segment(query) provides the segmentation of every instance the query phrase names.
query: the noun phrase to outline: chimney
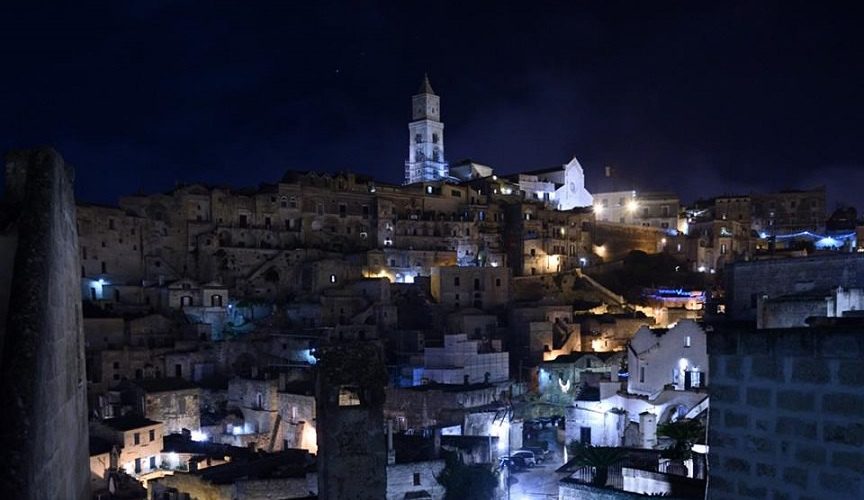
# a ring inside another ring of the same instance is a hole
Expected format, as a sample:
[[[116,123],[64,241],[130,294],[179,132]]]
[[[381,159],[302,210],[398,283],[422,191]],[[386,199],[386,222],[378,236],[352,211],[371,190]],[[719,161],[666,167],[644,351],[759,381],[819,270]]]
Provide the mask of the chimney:
[[[652,449],[657,445],[657,437],[656,433],[657,429],[657,416],[647,411],[639,415],[639,424],[641,448]]]

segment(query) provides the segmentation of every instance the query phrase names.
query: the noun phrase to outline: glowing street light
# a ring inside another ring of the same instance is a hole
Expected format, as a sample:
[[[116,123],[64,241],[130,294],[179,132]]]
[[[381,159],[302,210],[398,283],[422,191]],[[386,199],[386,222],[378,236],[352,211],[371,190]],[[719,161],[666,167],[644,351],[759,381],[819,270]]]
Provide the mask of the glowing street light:
[[[626,203],[626,208],[628,212],[634,213],[638,210],[639,206],[638,202],[635,198],[630,200]]]

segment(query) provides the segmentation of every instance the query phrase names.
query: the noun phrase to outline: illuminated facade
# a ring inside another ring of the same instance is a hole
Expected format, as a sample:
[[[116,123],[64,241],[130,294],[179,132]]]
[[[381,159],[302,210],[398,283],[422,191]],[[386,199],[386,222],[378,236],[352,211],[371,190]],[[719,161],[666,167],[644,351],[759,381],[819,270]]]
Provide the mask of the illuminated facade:
[[[428,77],[426,75],[417,94],[412,97],[412,120],[409,124],[409,148],[408,159],[405,163],[405,184],[412,184],[420,182],[438,181],[449,178],[449,172],[448,165],[444,158],[444,138],[443,133],[444,125],[440,120],[440,97],[435,94],[429,82]]]

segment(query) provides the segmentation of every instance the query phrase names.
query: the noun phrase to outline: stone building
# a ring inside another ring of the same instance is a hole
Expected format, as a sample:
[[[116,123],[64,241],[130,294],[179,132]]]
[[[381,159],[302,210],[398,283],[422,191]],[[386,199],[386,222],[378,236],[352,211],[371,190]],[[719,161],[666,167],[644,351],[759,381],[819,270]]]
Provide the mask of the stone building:
[[[377,343],[369,341],[353,341],[321,347],[316,392],[318,439],[318,497],[324,499],[337,499],[348,498],[376,500],[386,497],[388,457],[383,417],[384,393],[387,377],[382,350]]]
[[[556,273],[583,266],[592,255],[591,246],[591,225],[593,221],[593,214],[590,209],[575,208],[568,211],[549,210],[540,203],[523,202],[507,204],[505,214],[507,222],[504,228],[503,235],[509,265],[515,276]]]
[[[857,288],[864,282],[864,253],[847,254],[817,255],[804,258],[791,258],[733,263],[726,271],[726,288],[725,307],[726,317],[733,320],[756,321],[759,301],[804,292],[825,292],[838,288]]]
[[[500,404],[510,391],[510,383],[448,384],[436,384],[432,383],[408,387],[387,387],[386,392],[386,400],[384,411],[386,419],[393,422],[396,430],[403,431],[445,426],[461,425],[467,412],[474,408]]]
[[[435,301],[451,309],[457,309],[461,307],[472,307],[480,310],[502,306],[509,302],[509,284],[510,270],[505,267],[432,267],[431,272],[431,293]]]
[[[147,418],[164,423],[164,434],[180,433],[184,430],[191,431],[200,431],[200,391],[197,386],[185,380],[176,378],[164,378],[162,379],[144,379],[135,381],[134,386],[140,387],[139,396],[143,402],[143,408],[139,408],[139,412]]]
[[[125,416],[90,422],[90,429],[92,434],[107,441],[119,450],[118,466],[128,474],[138,477],[159,470],[161,463],[161,451],[163,443],[164,425],[160,422],[156,422],[135,414],[130,414]]]
[[[861,477],[862,451],[864,447],[864,426],[861,421],[864,403],[862,324],[850,320],[842,320],[819,327],[761,330],[739,324],[717,324],[708,337],[712,379],[709,436],[710,477],[708,484],[708,497],[717,499],[750,497],[769,498],[803,498],[807,497],[860,498],[864,495],[864,482]]]
[[[666,386],[672,386],[677,390],[686,390],[704,387],[708,382],[708,365],[705,330],[693,320],[682,320],[672,327],[665,329],[643,327],[638,330],[631,340],[628,349],[628,366],[630,374],[628,382],[628,392],[652,397],[661,392]]]
[[[239,498],[252,500],[289,499],[303,499],[314,497],[317,490],[317,479],[314,469],[314,459],[305,450],[288,450],[274,454],[258,455],[236,459],[229,462],[187,472],[179,472],[148,481],[148,498],[156,498],[168,500],[182,500],[190,498],[217,500],[233,500]]]
[[[775,193],[755,194],[751,195],[752,219],[753,230],[771,235],[806,231],[821,232],[825,230],[826,212],[826,195],[824,186],[815,189],[805,190],[788,190]]]
[[[634,190],[627,190],[623,191],[594,193],[594,211],[599,221],[656,228],[664,230],[675,231],[679,230],[681,220],[679,216],[680,208],[680,200],[677,195],[670,193],[650,192],[638,193]]]
[[[56,151],[46,148],[10,153],[6,158],[6,195],[2,209],[3,225],[0,235],[0,383],[0,427],[0,449],[4,450],[0,463],[0,483],[4,494],[12,498],[29,499],[56,498],[89,499],[88,440],[85,363],[81,305],[79,245],[75,228],[76,210],[72,185],[73,174]]]
[[[423,375],[428,381],[443,384],[462,384],[498,382],[506,381],[509,377],[509,353],[486,348],[481,342],[468,339],[466,334],[445,335],[443,347],[426,347],[423,354],[423,360],[424,368]]]

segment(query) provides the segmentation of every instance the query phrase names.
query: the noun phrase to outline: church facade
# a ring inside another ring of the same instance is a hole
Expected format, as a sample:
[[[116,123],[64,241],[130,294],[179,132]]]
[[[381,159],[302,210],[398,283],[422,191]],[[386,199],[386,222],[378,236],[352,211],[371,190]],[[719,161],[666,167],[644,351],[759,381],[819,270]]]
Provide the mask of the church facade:
[[[486,177],[495,177],[493,168],[470,160],[459,161],[451,168],[444,156],[444,125],[440,120],[440,98],[432,89],[427,75],[423,80],[417,94],[412,97],[412,120],[409,124],[409,139],[408,158],[405,163],[404,185],[421,183],[449,181],[453,183],[467,182]],[[553,208],[560,210],[589,207],[593,205],[592,195],[586,190],[584,172],[575,156],[567,163],[548,169],[529,171],[509,176],[514,185],[507,190],[519,194],[526,200],[540,201]]]

